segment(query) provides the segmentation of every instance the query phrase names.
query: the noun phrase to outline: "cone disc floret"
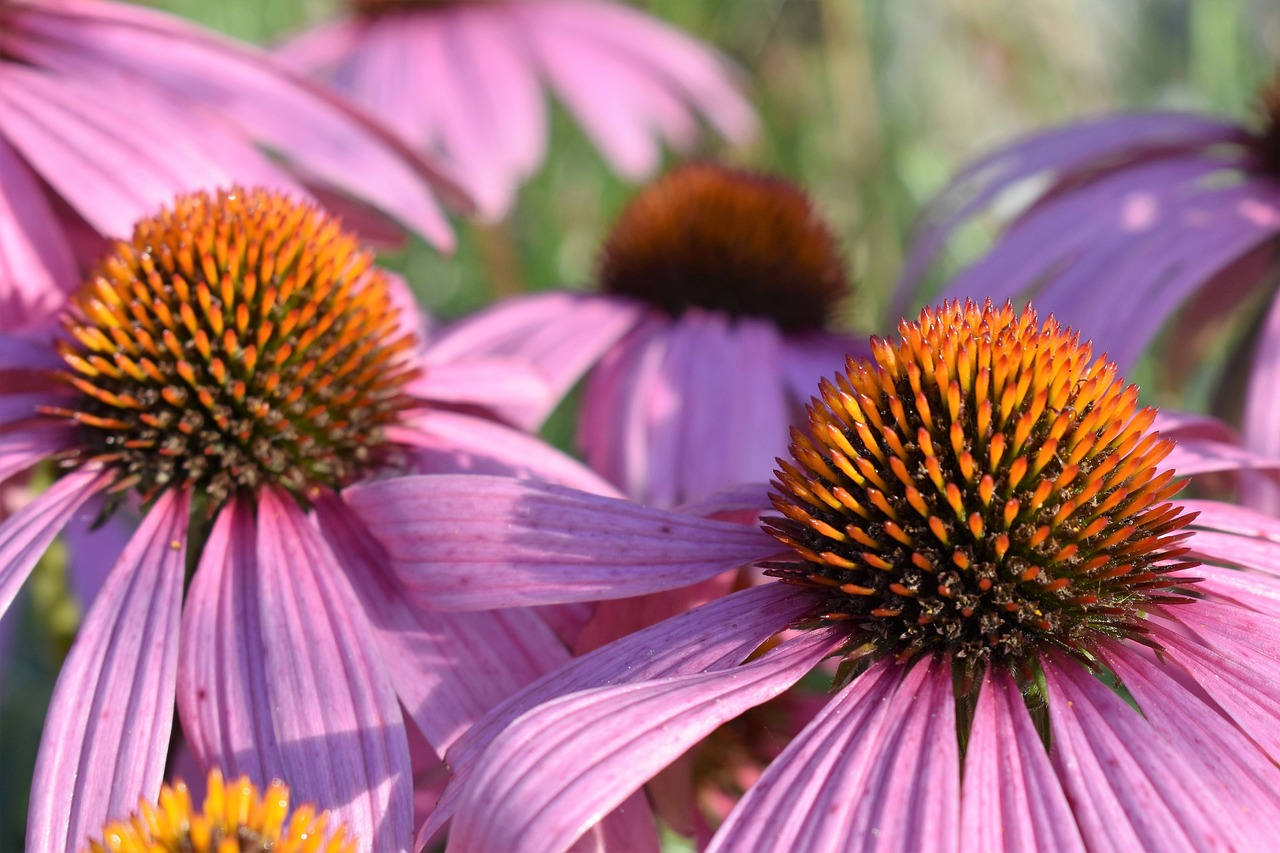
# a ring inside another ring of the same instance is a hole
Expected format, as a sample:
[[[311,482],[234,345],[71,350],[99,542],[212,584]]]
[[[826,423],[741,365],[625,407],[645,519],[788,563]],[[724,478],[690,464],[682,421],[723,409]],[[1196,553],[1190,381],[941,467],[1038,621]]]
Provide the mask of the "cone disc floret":
[[[156,804],[140,801],[138,810],[129,820],[108,824],[99,840],[89,841],[88,850],[94,853],[262,853],[354,853],[357,845],[342,826],[330,834],[328,812],[317,813],[312,805],[302,805],[290,814],[290,791],[282,782],[274,781],[260,792],[247,776],[225,783],[219,770],[210,773],[203,809],[196,811],[185,783],[163,786]]]
[[[677,168],[639,193],[624,211],[602,250],[598,278],[603,291],[643,300],[675,317],[694,307],[740,316],[765,317],[789,332],[821,329],[849,290],[838,243],[826,224],[816,215],[807,196],[793,185],[775,178],[710,164],[692,164]]]
[[[136,486],[147,498],[172,485],[201,492],[217,505],[235,492],[274,483],[300,494],[313,487],[338,488],[384,460],[384,430],[409,403],[403,388],[416,370],[407,362],[414,335],[405,332],[386,277],[338,221],[312,206],[269,191],[235,189],[214,195],[192,194],[137,225],[130,241],[119,241],[68,305],[61,320],[70,337],[59,346],[66,367],[61,376],[80,393],[74,406],[49,412],[78,422],[83,441],[69,462],[99,461],[119,471],[118,489]]]
[[[1017,666],[1052,647],[1082,653],[1095,635],[1138,637],[1145,604],[1188,600],[1174,586],[1188,581],[1170,574],[1193,564],[1177,561],[1186,550],[1175,547],[1191,517],[1169,501],[1182,485],[1157,467],[1174,443],[1148,431],[1156,412],[1137,408],[1137,387],[1124,384],[1113,361],[1091,358],[1091,346],[1050,318],[1041,326],[1034,311],[965,303],[924,311],[917,322],[902,322],[899,341],[872,339],[873,360],[849,359],[846,371],[820,386],[821,398],[810,403],[808,431],[793,430],[793,463],[781,461],[772,502],[781,515],[765,525],[800,558],[771,564],[770,574],[812,588],[822,599],[816,610],[827,619],[848,620],[877,652],[909,658],[923,651],[945,652],[974,668],[994,658]]]

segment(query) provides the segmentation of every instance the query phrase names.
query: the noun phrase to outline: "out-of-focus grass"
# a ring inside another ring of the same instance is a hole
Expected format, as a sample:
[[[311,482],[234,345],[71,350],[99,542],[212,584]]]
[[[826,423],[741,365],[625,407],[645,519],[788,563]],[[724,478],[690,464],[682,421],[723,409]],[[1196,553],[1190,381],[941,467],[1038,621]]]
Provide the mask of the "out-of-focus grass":
[[[719,47],[737,62],[764,124],[759,141],[744,150],[724,151],[712,140],[703,153],[789,176],[808,187],[844,242],[860,288],[848,311],[848,324],[871,331],[888,329],[887,297],[918,209],[961,163],[1018,134],[1089,113],[1121,108],[1182,107],[1244,115],[1280,53],[1280,7],[1271,0],[1038,0],[1034,3],[971,0],[647,0],[638,4]],[[459,250],[446,260],[419,243],[384,257],[384,263],[405,273],[426,306],[447,319],[482,306],[492,292],[491,259],[510,241],[521,277],[530,288],[589,285],[596,247],[631,189],[610,173],[572,121],[556,109],[547,164],[521,193],[519,207],[501,232],[482,232],[461,223]],[[0,712],[6,744],[0,764],[0,796],[13,803],[26,797],[40,714],[56,664],[34,640],[41,632],[27,625],[3,685],[10,713]],[[152,4],[236,37],[265,44],[334,13],[341,5],[333,0],[148,0]],[[21,809],[0,808],[0,850],[22,847]],[[980,250],[988,236],[980,224],[964,232],[950,260],[950,268]],[[563,415],[553,431],[563,438],[569,429]],[[1181,392],[1193,400],[1205,389]]]

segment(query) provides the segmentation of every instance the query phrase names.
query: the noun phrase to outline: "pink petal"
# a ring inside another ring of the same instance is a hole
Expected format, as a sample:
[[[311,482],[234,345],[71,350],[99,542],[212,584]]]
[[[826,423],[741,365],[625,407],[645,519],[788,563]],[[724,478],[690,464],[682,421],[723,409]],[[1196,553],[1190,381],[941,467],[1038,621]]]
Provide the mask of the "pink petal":
[[[1220,821],[1231,821],[1256,849],[1263,849],[1275,842],[1274,832],[1280,825],[1280,802],[1274,794],[1280,787],[1280,770],[1224,715],[1181,685],[1169,672],[1176,665],[1168,660],[1142,654],[1121,643],[1108,642],[1103,650],[1104,658],[1142,710],[1143,716],[1169,740],[1177,753],[1193,765],[1195,776],[1210,789],[1221,811],[1214,809],[1211,800],[1200,805]]]
[[[58,2],[23,6],[20,17],[10,22],[30,38],[38,36],[61,51],[59,67],[71,76],[98,77],[108,82],[138,75],[173,97],[213,109],[238,126],[241,133],[281,153],[304,171],[357,197],[371,200],[443,248],[452,246],[452,235],[423,179],[452,194],[461,196],[436,170],[346,102],[286,70],[255,49],[212,36],[176,18],[124,4]],[[349,168],[352,161],[362,164],[357,173]]]
[[[965,755],[960,839],[962,850],[977,852],[1004,850],[1083,851],[1085,847],[1075,823],[1075,819],[1046,752],[1043,741],[1034,726],[1018,686],[1002,666],[989,666],[984,678]]]
[[[170,489],[157,500],[115,567],[83,625],[60,674],[45,725],[32,788],[27,844],[30,850],[80,850],[90,835],[98,836],[108,819],[128,816],[140,797],[152,800],[158,793],[169,748],[179,641],[179,623],[187,536],[188,496]]]
[[[959,838],[959,762],[950,667],[941,661],[923,660],[904,676],[900,665],[888,659],[872,667],[834,698],[749,790],[717,834],[709,850],[781,849],[820,850],[872,848],[889,851],[956,850]]]
[[[0,319],[0,329],[11,329],[46,316],[62,302],[64,295],[77,281],[77,273],[69,245],[37,179],[4,138],[0,136]]]
[[[333,810],[358,838],[369,840],[373,850],[401,850],[412,834],[412,778],[404,724],[373,633],[340,565],[291,496],[265,491],[258,496],[256,552],[250,554],[239,537],[250,531],[247,515],[225,522],[213,551],[199,569],[208,576],[192,594],[205,600],[186,617],[200,640],[215,639],[215,649],[184,654],[183,716],[199,733],[192,743],[204,763],[218,763],[234,772],[264,772],[259,784],[275,776],[287,782],[297,802],[309,802]],[[211,679],[226,678],[225,688]],[[252,737],[249,750],[241,746]]]
[[[504,417],[517,417],[512,422],[527,429],[536,429],[581,377],[643,317],[643,308],[631,302],[607,297],[561,292],[550,292],[508,299],[448,327],[429,346],[424,356],[429,377],[432,366],[466,361],[479,357],[500,357],[530,364],[545,378],[548,394],[540,407],[526,407],[514,412],[503,412]]]
[[[635,633],[575,659],[497,706],[458,740],[447,756],[459,782],[450,788],[418,838],[421,843],[444,827],[456,809],[459,791],[478,766],[478,755],[513,721],[532,708],[563,695],[602,686],[669,677],[681,673],[729,669],[738,666],[765,641],[812,611],[813,599],[803,591],[774,583],[738,592]]]
[[[567,849],[583,830],[613,809],[655,774],[722,723],[784,691],[846,640],[838,632],[810,632],[796,637],[757,660],[729,670],[674,676],[663,679],[598,688],[557,698],[523,715],[489,746],[468,785],[451,835],[451,845],[461,850]]]
[[[1280,357],[1280,300],[1273,299],[1260,331],[1253,355],[1252,368],[1248,375],[1243,428],[1244,442],[1249,449],[1272,459],[1280,458],[1280,442],[1275,437],[1280,428],[1280,407],[1273,398],[1280,395],[1280,371],[1277,367],[1277,361]],[[1257,482],[1251,478],[1244,481],[1243,496],[1248,504],[1275,514],[1280,507],[1280,485],[1269,481]]]
[[[110,483],[113,477],[97,469],[83,468],[63,477],[42,494],[0,524],[0,615],[5,613],[31,570],[49,545],[68,520],[83,503]]]
[[[414,469],[423,474],[456,473],[496,475],[541,481],[608,496],[617,496],[616,489],[578,461],[531,435],[471,414],[432,409],[410,418],[404,429],[390,430],[390,437],[412,448]]]
[[[777,553],[777,542],[757,528],[678,515],[558,487],[496,477],[437,475],[379,481],[346,490],[347,501],[386,549],[406,589],[431,609],[485,609],[631,596],[687,585]]]
[[[263,662],[266,656],[261,622],[275,615],[259,613],[256,547],[258,536],[252,503],[237,497],[222,508],[205,545],[187,597],[182,626],[183,637],[178,674],[178,708],[187,742],[202,767],[220,767],[227,776],[247,775],[262,782],[280,774],[279,751],[268,702],[271,689]]]
[[[1179,751],[1162,737],[1162,733],[1073,659],[1058,656],[1042,662],[1048,688],[1054,761],[1086,845],[1102,849],[1172,849],[1247,848],[1236,827],[1223,821],[1229,810]]]
[[[35,428],[0,434],[0,483],[71,445],[69,440],[74,438],[73,430],[69,427],[65,428],[43,424]],[[0,397],[0,410],[3,410],[3,397]]]
[[[455,361],[431,365],[420,378],[411,383],[405,391],[420,399],[436,403],[471,405],[483,407],[511,423],[525,426],[531,411],[544,411],[551,392],[545,379],[532,365],[512,358],[489,357]]]
[[[466,613],[428,612],[412,607],[397,579],[385,568],[387,560],[380,547],[340,500],[327,498],[315,503],[320,530],[351,581],[365,611],[377,616],[370,621],[399,698],[433,748],[441,754],[483,714],[537,678],[568,661],[569,654],[556,636],[532,610],[521,608]]]

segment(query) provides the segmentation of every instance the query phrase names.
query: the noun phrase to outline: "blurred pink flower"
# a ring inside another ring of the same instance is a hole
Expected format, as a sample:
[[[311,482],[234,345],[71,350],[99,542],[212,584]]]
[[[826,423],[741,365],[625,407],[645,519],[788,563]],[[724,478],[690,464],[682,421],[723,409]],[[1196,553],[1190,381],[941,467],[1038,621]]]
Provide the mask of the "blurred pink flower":
[[[849,290],[838,242],[801,191],[782,180],[709,164],[691,164],[675,169],[639,193],[620,218],[601,253],[596,294],[552,292],[506,300],[456,324],[438,343],[444,353],[514,356],[537,365],[556,389],[566,392],[589,370],[579,418],[579,443],[589,464],[637,501],[667,507],[698,499],[730,484],[767,479],[775,456],[785,450],[788,425],[798,418],[819,377],[838,369],[847,353],[864,351],[865,343],[824,330]]]
[[[1148,431],[1155,414],[1077,335],[1033,313],[951,304],[900,326],[901,340],[873,341],[873,360],[850,359],[847,372],[824,385],[774,484],[774,509],[763,531],[531,484],[485,478],[468,482],[467,507],[456,504],[461,477],[412,477],[355,487],[348,502],[382,539],[395,566],[439,569],[447,607],[480,606],[486,599],[460,582],[481,573],[493,584],[536,591],[539,602],[611,595],[643,575],[673,586],[698,582],[719,569],[709,561],[736,553],[782,581],[736,592],[584,655],[501,703],[454,744],[447,757],[457,775],[419,840],[453,820],[450,850],[568,849],[582,831],[721,724],[780,694],[833,655],[840,661],[833,695],[752,786],[711,841],[710,850],[782,849],[1019,850],[1267,848],[1280,824],[1280,702],[1280,523],[1228,504],[1200,501],[1189,514],[1169,500],[1181,487],[1160,465],[1173,443]],[[448,559],[413,552],[412,541],[446,522],[459,526],[441,547]]]
[[[356,481],[411,471],[481,471],[523,474],[608,493],[611,487],[567,457],[497,420],[509,402],[536,400],[547,391],[535,372],[511,361],[442,359],[418,344],[420,328],[407,288],[379,270],[330,216],[274,192],[238,190],[182,197],[115,247],[60,313],[61,335],[48,328],[0,336],[0,480],[52,457],[66,473],[0,525],[0,614],[6,610],[39,556],[79,508],[96,496],[138,492],[145,516],[104,582],[58,679],[42,740],[31,800],[28,849],[74,850],[107,820],[157,792],[168,753],[175,698],[188,744],[198,762],[258,780],[285,779],[299,797],[333,810],[377,850],[400,850],[412,836],[412,777],[402,707],[440,753],[478,716],[505,695],[569,657],[554,632],[530,609],[433,615],[414,578],[389,571],[379,540],[346,506],[342,491]],[[196,566],[184,604],[184,576]]]
[[[136,221],[183,192],[242,183],[298,189],[300,181],[333,203],[345,196],[388,214],[444,249],[452,245],[452,234],[432,195],[430,184],[457,194],[431,164],[337,96],[283,68],[264,53],[153,10],[105,0],[0,0],[0,319],[0,329],[47,318],[81,279],[76,260],[91,262],[109,239],[128,235]],[[385,231],[387,226],[366,215],[359,217]],[[349,203],[351,220],[363,210]]]
[[[557,94],[617,172],[635,181],[654,172],[661,162],[660,140],[682,150],[691,148],[699,137],[698,116],[703,114],[726,138],[740,143],[755,134],[756,117],[736,88],[726,61],[701,43],[647,15],[611,0],[463,0],[411,2],[354,1],[352,17],[317,27],[283,46],[281,53],[290,62],[313,71],[366,106],[416,146],[451,157],[486,217],[501,218],[511,208],[516,190],[543,162],[548,134],[543,86]]]
[[[1017,192],[1030,188],[1032,199],[1006,227],[992,248],[945,286],[941,295],[950,298],[1032,299],[1038,307],[1084,333],[1127,370],[1144,351],[1154,336],[1179,309],[1179,349],[1199,330],[1207,331],[1261,288],[1273,291],[1280,268],[1275,244],[1280,234],[1280,77],[1263,99],[1266,114],[1260,128],[1192,114],[1159,113],[1122,115],[1081,122],[1031,136],[984,157],[965,168],[934,201],[917,233],[898,287],[896,310],[901,311],[915,298],[932,265],[957,230]],[[1258,331],[1245,393],[1243,440],[1249,451],[1280,458],[1280,300],[1273,294]],[[1280,511],[1280,492],[1253,497]],[[1166,362],[1195,357],[1172,352]]]

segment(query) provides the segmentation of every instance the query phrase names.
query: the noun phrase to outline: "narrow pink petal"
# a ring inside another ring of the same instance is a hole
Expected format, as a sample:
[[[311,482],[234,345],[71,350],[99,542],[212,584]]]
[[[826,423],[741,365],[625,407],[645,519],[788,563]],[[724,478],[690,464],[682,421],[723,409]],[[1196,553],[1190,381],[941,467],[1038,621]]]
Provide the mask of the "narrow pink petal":
[[[182,626],[183,639],[178,670],[178,707],[187,743],[202,767],[220,767],[227,776],[247,775],[261,782],[282,772],[277,758],[279,751],[268,702],[262,700],[271,692],[263,662],[266,655],[261,621],[274,615],[259,613],[256,545],[258,537],[252,504],[238,497],[222,508],[205,545],[187,597]]]
[[[759,529],[661,511],[559,487],[496,477],[438,475],[396,478],[347,489],[347,501],[386,549],[406,589],[432,609],[484,609],[632,596],[687,585],[777,553],[777,542]]]
[[[315,503],[320,530],[351,581],[365,611],[378,616],[370,620],[400,701],[439,755],[487,711],[534,680],[568,661],[570,656],[557,637],[532,610],[521,608],[464,613],[428,612],[412,607],[397,579],[386,569],[387,557],[339,499],[326,498]]]
[[[445,474],[462,473],[516,477],[554,484],[608,496],[618,496],[617,490],[580,462],[536,437],[496,422],[469,414],[436,409],[411,417],[406,428],[391,431],[390,437],[412,448],[414,469],[423,474]]]
[[[0,135],[0,329],[11,329],[46,316],[62,302],[64,295],[78,280],[71,250],[54,213],[36,177],[7,142]]]
[[[489,746],[469,783],[452,832],[450,844],[460,850],[542,849],[565,850],[583,832],[714,728],[787,689],[845,640],[842,632],[806,632],[753,662],[731,669],[607,687],[571,694],[542,705],[521,717]]]
[[[643,317],[643,308],[629,301],[599,296],[561,292],[548,292],[506,300],[446,328],[428,347],[424,355],[428,377],[433,366],[465,361],[478,357],[502,357],[529,363],[546,378],[548,394],[541,407],[523,407],[514,412],[502,411],[515,425],[535,430],[581,377]]]
[[[476,357],[468,359],[430,365],[420,378],[409,384],[405,391],[420,399],[435,403],[473,405],[482,407],[511,423],[525,426],[534,412],[543,413],[547,411],[548,401],[553,392],[542,374],[532,364],[509,357]],[[559,405],[558,399],[550,405]]]
[[[1235,823],[1234,831],[1259,850],[1275,844],[1275,833],[1280,827],[1280,801],[1275,797],[1280,788],[1280,769],[1223,714],[1186,688],[1169,672],[1175,665],[1167,659],[1143,654],[1121,643],[1108,642],[1103,649],[1104,658],[1137,703],[1143,714],[1194,768],[1195,777],[1207,786],[1211,799],[1201,804],[1201,809],[1216,816],[1218,821]]]
[[[257,592],[267,696],[241,697],[242,702],[267,702],[274,730],[274,744],[259,744],[260,750],[275,747],[278,753],[263,760],[270,767],[277,767],[298,801],[333,809],[338,819],[347,823],[357,838],[370,839],[373,850],[401,850],[412,836],[412,780],[406,735],[397,700],[373,632],[341,566],[291,496],[262,492],[258,505]]]
[[[870,848],[887,851],[956,850],[959,839],[959,762],[950,666],[929,658],[903,675],[902,666],[888,660],[875,665],[830,702],[750,789],[713,840],[711,851],[762,848],[822,850]]]
[[[35,428],[4,433],[0,434],[0,482],[32,466],[69,446],[73,437],[71,428],[42,424]]]
[[[302,70],[314,72],[328,69],[332,66],[337,65],[350,50],[363,28],[360,21],[347,19],[321,23],[289,39],[273,49],[273,55]]]
[[[1280,520],[1263,512],[1218,501],[1192,500],[1179,501],[1187,512],[1196,512],[1196,527],[1276,542],[1280,542]]]
[[[691,105],[704,114],[727,139],[737,142],[747,141],[757,130],[757,120],[747,100],[738,92],[726,61],[705,45],[653,17],[619,3],[596,0],[559,0],[536,13],[554,19],[560,25],[627,55],[682,93]]]
[[[1152,429],[1158,431],[1163,435],[1182,441],[1190,439],[1195,439],[1220,442],[1231,444],[1239,444],[1237,433],[1229,424],[1215,417],[1202,414],[1161,409],[1157,414]]]
[[[1280,693],[1280,662],[1274,649],[1276,633],[1259,635],[1258,630],[1277,631],[1280,621],[1273,618],[1258,618],[1237,607],[1221,607],[1218,614],[1203,601],[1186,608],[1190,613],[1174,613],[1178,622],[1191,628],[1204,639],[1190,638],[1157,624],[1152,625],[1152,638],[1161,644],[1176,663],[1190,674],[1195,681],[1273,761],[1280,759],[1280,710],[1275,699]],[[1268,637],[1272,648],[1269,653],[1252,640],[1259,636]],[[1222,618],[1230,619],[1232,623],[1221,623]]]
[[[187,494],[170,489],[157,500],[117,563],[83,625],[60,674],[46,721],[32,789],[27,842],[28,850],[81,850],[90,835],[97,835],[109,819],[127,816],[141,798],[152,800],[158,793],[168,752],[174,700],[189,501]]]
[[[1280,458],[1280,441],[1275,437],[1280,431],[1280,407],[1275,398],[1280,397],[1280,369],[1276,366],[1280,358],[1280,300],[1273,299],[1258,335],[1253,355],[1252,368],[1248,375],[1243,422],[1243,441],[1249,449],[1272,459]],[[1244,480],[1243,498],[1250,505],[1273,514],[1280,510],[1280,485],[1270,481],[1259,482],[1251,478]]]
[[[1223,822],[1224,807],[1195,769],[1157,729],[1076,661],[1062,656],[1043,660],[1043,667],[1048,688],[1054,763],[1075,813],[1083,839],[1091,849],[1110,850],[1145,849],[1248,849],[1235,826]]]
[[[977,853],[999,850],[1085,851],[1070,807],[1016,683],[1002,666],[987,667],[965,753],[960,839],[962,851]]]
[[[1272,576],[1280,576],[1280,542],[1211,531],[1195,530],[1193,535],[1185,543],[1191,550],[1188,556],[1205,561],[1254,569]]]
[[[462,197],[439,173],[391,135],[337,96],[291,73],[258,50],[212,36],[176,18],[124,4],[76,3],[62,2],[23,7],[21,18],[12,23],[62,49],[61,67],[69,74],[122,80],[134,73],[165,89],[168,95],[217,110],[246,135],[284,155],[303,172],[381,207],[443,248],[452,246],[452,234],[424,179],[430,180],[440,189]],[[362,163],[357,175],[349,166],[352,161]]]
[[[1273,574],[1269,575],[1201,564],[1195,568],[1194,574],[1202,579],[1194,585],[1197,592],[1210,595],[1217,601],[1226,601],[1276,617],[1280,617],[1280,578]]]
[[[729,669],[737,666],[772,636],[808,614],[814,603],[805,591],[773,583],[733,594],[630,635],[577,658],[498,705],[458,740],[447,756],[458,778],[418,837],[421,843],[432,836],[451,819],[457,804],[459,788],[478,766],[477,757],[509,724],[530,709],[562,695],[598,687],[666,677],[682,673]]]
[[[1176,446],[1163,461],[1163,465],[1173,469],[1181,476],[1192,476],[1210,473],[1255,472],[1266,475],[1273,482],[1280,478],[1280,456],[1271,457],[1251,451],[1236,444],[1209,440],[1181,438],[1177,440]]]
[[[80,469],[64,476],[38,497],[0,523],[0,614],[5,613],[31,570],[49,545],[68,520],[83,503],[110,483],[111,476],[95,469]]]

